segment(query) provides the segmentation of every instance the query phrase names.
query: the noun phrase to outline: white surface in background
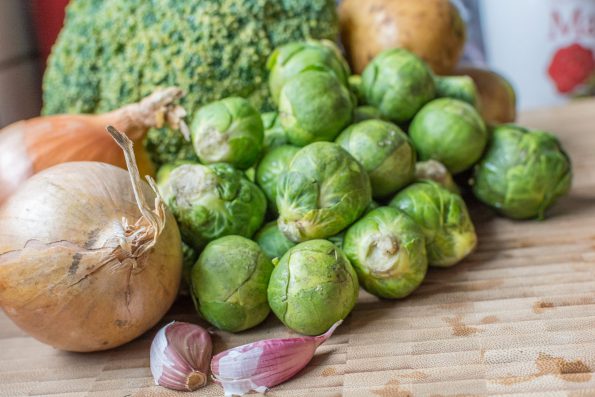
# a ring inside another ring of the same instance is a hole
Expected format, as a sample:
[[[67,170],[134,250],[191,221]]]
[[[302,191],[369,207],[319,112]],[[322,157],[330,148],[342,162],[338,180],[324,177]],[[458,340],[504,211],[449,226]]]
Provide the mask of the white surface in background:
[[[520,110],[524,110],[568,102],[568,97],[559,94],[547,71],[553,56],[557,49],[578,41],[584,45],[595,49],[595,0],[479,0],[487,60],[490,67],[499,72],[511,80],[517,92]],[[555,10],[560,13],[562,24],[569,26],[566,33],[562,32],[559,25],[554,24],[552,14]],[[582,11],[582,18],[577,25],[573,23],[573,14],[579,7]]]

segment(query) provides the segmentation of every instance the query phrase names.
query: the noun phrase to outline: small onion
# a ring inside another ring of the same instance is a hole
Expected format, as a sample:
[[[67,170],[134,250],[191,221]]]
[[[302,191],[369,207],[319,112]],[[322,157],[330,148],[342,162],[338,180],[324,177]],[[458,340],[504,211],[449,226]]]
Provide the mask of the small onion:
[[[162,202],[151,179],[150,185],[140,179],[131,142],[127,137],[112,128],[107,128],[124,152],[129,172],[115,166],[96,162],[74,162],[57,165],[30,178],[0,209],[0,306],[17,325],[36,339],[60,349],[72,351],[97,351],[111,348],[132,340],[156,324],[166,312],[176,297],[181,277],[182,259],[180,235],[175,221]],[[154,209],[147,204],[154,200]]]
[[[184,109],[174,103],[184,94],[179,88],[170,87],[156,90],[151,94],[139,101],[109,112],[100,114],[66,114],[41,116],[26,120],[16,122],[0,130],[0,204],[8,198],[26,179],[43,170],[64,162],[85,161],[98,161],[126,168],[126,162],[121,150],[105,131],[105,125],[112,125],[125,132],[130,139],[139,144],[135,148],[138,169],[144,174],[154,175],[154,167],[141,143],[151,127],[161,127],[166,123],[171,127],[185,133],[187,128],[183,120],[186,114]]]

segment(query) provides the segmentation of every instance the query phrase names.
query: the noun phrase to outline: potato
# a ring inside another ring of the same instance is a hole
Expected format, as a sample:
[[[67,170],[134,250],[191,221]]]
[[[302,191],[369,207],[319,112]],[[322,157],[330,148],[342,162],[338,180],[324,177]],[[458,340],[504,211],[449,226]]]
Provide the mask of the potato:
[[[447,0],[343,0],[339,8],[342,40],[354,73],[361,73],[370,60],[385,49],[399,47],[405,48],[415,53],[427,62],[436,74],[447,74],[453,71],[462,53],[466,36],[465,26],[455,6]]]
[[[458,67],[453,74],[458,75],[468,75],[474,80],[479,94],[479,109],[482,116],[488,124],[499,124],[513,122],[516,117],[516,97],[515,92],[511,84],[503,77],[495,72],[490,70],[471,67]]]

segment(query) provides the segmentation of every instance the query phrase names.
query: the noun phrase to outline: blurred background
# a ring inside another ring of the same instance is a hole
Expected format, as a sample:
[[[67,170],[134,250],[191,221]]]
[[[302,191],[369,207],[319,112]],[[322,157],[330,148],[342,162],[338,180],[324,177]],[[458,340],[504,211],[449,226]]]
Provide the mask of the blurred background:
[[[561,104],[575,97],[588,96],[595,94],[595,0],[453,0],[467,25],[468,39],[462,63],[488,67],[509,79],[516,90],[519,110],[527,110],[539,107]],[[41,107],[41,82],[46,58],[62,24],[67,0],[0,0],[0,127],[20,119],[38,115]]]
[[[41,107],[41,81],[46,58],[61,27],[64,15],[64,9],[69,0],[0,0],[0,127],[4,126],[18,120],[35,116],[39,114]]]

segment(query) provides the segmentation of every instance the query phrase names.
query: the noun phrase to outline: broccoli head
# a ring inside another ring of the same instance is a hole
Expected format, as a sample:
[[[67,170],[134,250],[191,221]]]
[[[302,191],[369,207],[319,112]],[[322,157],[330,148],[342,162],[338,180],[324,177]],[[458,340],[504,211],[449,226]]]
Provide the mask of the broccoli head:
[[[201,105],[225,97],[235,95],[249,98],[253,104],[262,110],[269,110],[271,105],[267,85],[266,59],[276,46],[307,38],[335,39],[338,34],[338,23],[334,0],[108,0],[72,0],[68,8],[64,27],[53,49],[44,78],[44,114],[67,113],[96,113],[114,109],[124,104],[136,101],[159,87],[176,85],[187,93],[182,103],[191,115]],[[194,158],[193,148],[176,133],[167,129],[151,130],[145,142],[156,164]]]

